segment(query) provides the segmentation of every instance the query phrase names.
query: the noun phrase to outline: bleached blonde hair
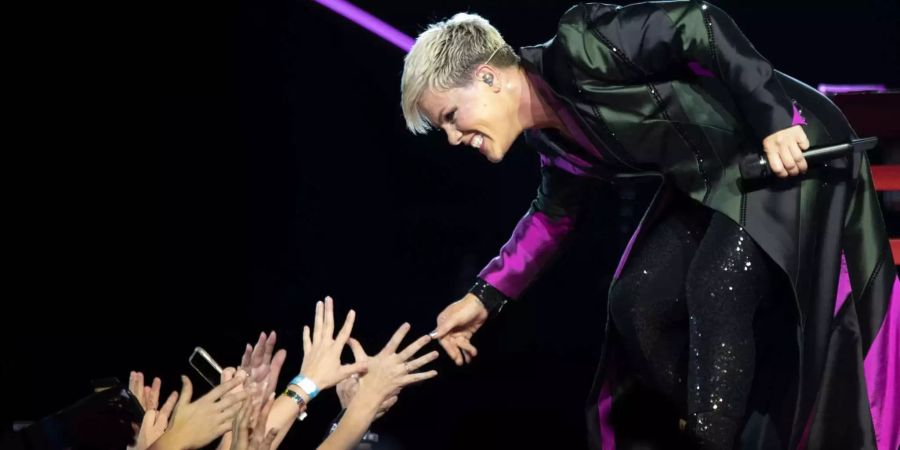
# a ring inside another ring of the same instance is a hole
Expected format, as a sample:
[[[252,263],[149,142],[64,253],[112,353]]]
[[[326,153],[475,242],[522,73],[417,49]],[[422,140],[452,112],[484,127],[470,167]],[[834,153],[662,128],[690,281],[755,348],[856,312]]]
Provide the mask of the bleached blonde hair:
[[[505,41],[497,29],[482,17],[476,14],[458,13],[449,19],[432,24],[420,34],[410,52],[406,55],[401,83],[401,105],[407,128],[415,134],[423,134],[433,127],[428,118],[420,109],[419,102],[423,94],[429,89],[439,92],[465,86],[474,80],[474,71],[479,65],[489,63],[499,69],[519,64],[519,57]]]

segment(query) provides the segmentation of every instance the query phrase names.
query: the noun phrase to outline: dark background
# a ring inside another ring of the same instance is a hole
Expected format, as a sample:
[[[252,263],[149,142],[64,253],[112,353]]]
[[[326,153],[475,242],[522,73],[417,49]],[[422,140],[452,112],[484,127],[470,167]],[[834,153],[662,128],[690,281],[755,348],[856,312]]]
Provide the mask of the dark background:
[[[194,346],[202,345],[223,364],[236,364],[243,346],[261,330],[276,330],[289,355],[282,382],[300,370],[300,328],[311,321],[314,302],[329,293],[343,315],[351,306],[359,312],[355,334],[369,350],[377,350],[403,321],[410,321],[415,336],[431,332],[437,312],[464,293],[479,270],[496,253],[527,206],[538,183],[537,157],[519,141],[502,165],[491,165],[473,150],[449,147],[440,134],[414,138],[405,129],[398,102],[403,51],[312,2],[276,0],[68,6],[27,11],[28,25],[14,43],[23,80],[12,89],[23,97],[10,128],[25,141],[10,147],[7,171],[9,281],[2,312],[5,348],[0,359],[5,394],[0,402],[4,422],[37,419],[87,394],[90,379],[116,375],[124,381],[132,369],[163,377],[164,392],[177,387],[177,374],[190,372],[186,360]],[[391,413],[375,425],[413,449],[524,448],[549,440],[555,449],[584,447],[582,409],[599,351],[606,285],[640,209],[640,189],[634,202],[614,191],[598,193],[593,210],[568,253],[517,305],[511,305],[475,337],[481,356],[470,367],[458,368],[441,358],[438,379],[407,390]],[[731,14],[756,46],[778,68],[809,83],[883,83],[900,87],[899,6],[890,0],[844,2],[732,1],[715,2]],[[548,40],[568,2],[516,1],[471,3],[455,1],[392,2],[359,0],[355,3],[413,37],[428,24],[463,10],[487,16],[514,47]],[[338,409],[336,396],[329,392],[311,404],[309,420],[296,427],[282,448],[314,448]]]

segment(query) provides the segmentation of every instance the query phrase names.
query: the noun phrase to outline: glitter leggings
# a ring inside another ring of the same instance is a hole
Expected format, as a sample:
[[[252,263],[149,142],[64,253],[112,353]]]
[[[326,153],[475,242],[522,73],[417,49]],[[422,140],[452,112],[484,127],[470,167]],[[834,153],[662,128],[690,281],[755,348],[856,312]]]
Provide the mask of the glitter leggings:
[[[769,295],[774,276],[768,259],[742,228],[720,213],[712,213],[686,199],[678,199],[670,203],[668,211],[633,252],[609,299],[610,314],[623,345],[629,366],[641,384],[658,391],[687,412],[687,430],[698,449],[731,449],[741,428],[752,383],[755,363],[753,324],[755,312],[765,297]]]

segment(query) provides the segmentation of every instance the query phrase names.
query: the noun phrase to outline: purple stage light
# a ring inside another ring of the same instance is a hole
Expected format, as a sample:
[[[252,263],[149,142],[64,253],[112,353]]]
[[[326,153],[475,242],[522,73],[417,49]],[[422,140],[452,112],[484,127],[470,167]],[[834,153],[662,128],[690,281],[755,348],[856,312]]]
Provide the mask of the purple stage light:
[[[824,94],[833,94],[855,92],[871,91],[878,92],[885,92],[887,89],[885,85],[881,84],[818,84],[818,90]]]
[[[352,21],[397,46],[408,53],[416,40],[400,31],[376,17],[345,0],[313,0]],[[881,92],[888,91],[884,84],[818,84],[818,90],[824,94],[831,94],[868,91]]]
[[[344,0],[313,0],[352,21],[404,50],[404,51],[409,52],[414,43],[414,39],[374,16],[352,4]]]

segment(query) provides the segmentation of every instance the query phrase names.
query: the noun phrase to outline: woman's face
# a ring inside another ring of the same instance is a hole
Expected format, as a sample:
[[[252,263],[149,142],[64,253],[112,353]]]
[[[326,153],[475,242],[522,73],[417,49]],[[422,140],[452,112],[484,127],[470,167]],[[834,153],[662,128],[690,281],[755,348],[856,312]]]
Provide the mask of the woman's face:
[[[463,87],[441,92],[427,91],[422,97],[419,104],[426,115],[435,126],[444,130],[451,145],[463,145],[476,149],[490,161],[496,163],[502,160],[516,138],[522,131],[518,119],[515,98],[508,89],[501,89],[502,75],[493,71],[490,85],[481,79]]]

